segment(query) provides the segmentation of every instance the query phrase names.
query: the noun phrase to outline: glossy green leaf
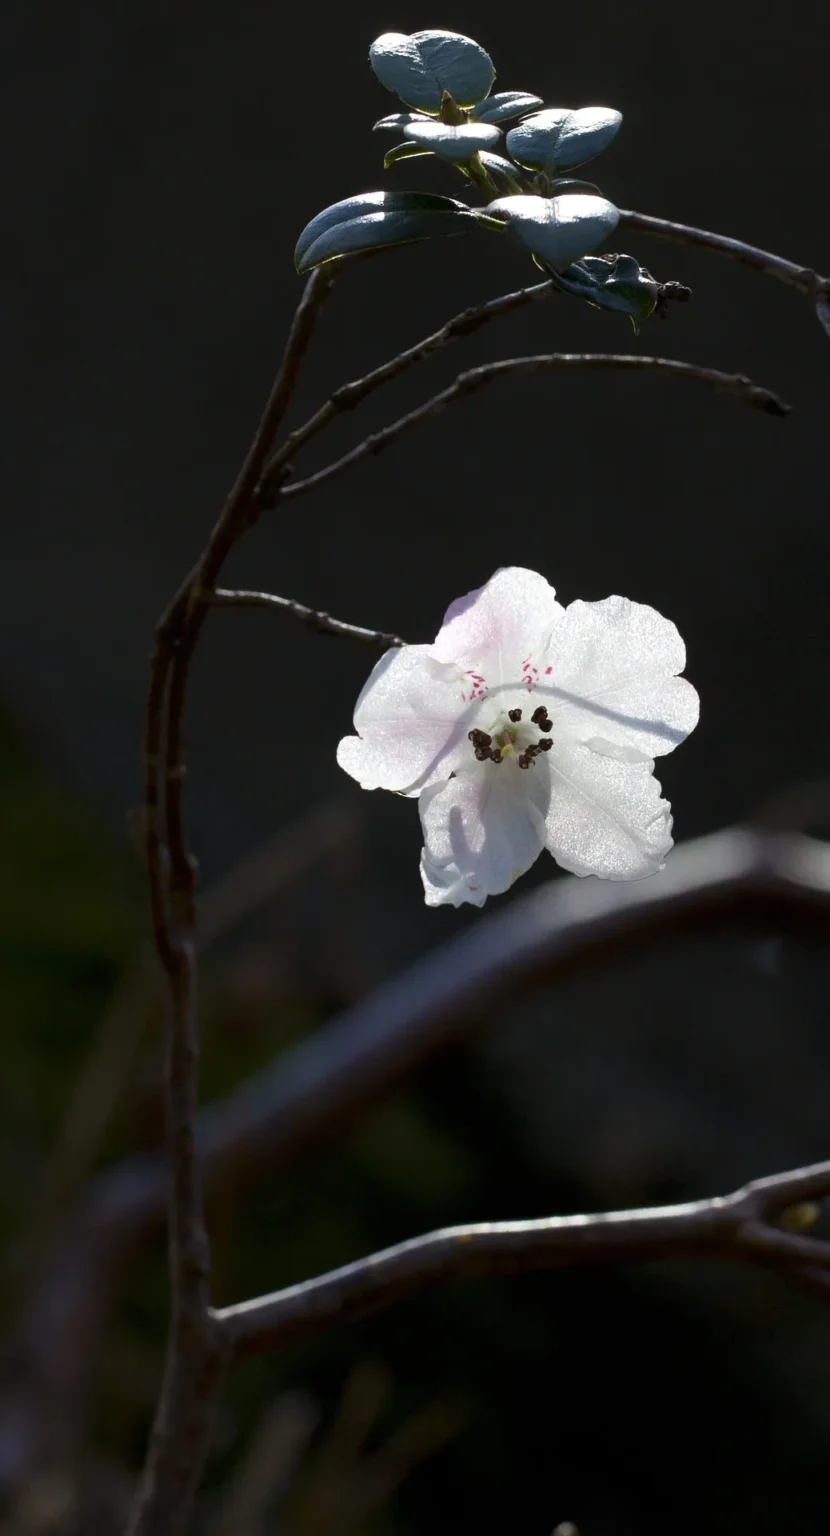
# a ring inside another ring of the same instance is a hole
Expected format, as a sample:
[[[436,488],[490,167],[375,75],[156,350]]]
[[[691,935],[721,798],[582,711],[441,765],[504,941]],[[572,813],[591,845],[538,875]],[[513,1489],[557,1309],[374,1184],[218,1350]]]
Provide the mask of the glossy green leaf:
[[[505,218],[511,232],[525,247],[538,256],[555,271],[562,271],[594,249],[615,229],[619,219],[619,211],[603,197],[575,194],[550,198],[535,196],[509,196],[494,201],[484,210],[489,217]]]
[[[402,212],[470,212],[466,204],[444,195],[413,191],[375,191],[358,194],[329,206],[313,218],[302,231],[295,248],[295,263],[300,270],[305,256],[318,238],[337,226],[362,216],[377,213]]]
[[[376,122],[373,126],[373,131],[386,130],[401,132],[407,132],[412,122],[428,122],[432,120],[423,113],[413,112],[403,112],[390,114]]]
[[[385,154],[383,162],[384,169],[388,170],[396,163],[405,159],[425,157],[431,155],[432,151],[424,148],[415,142],[407,140],[395,146]]]
[[[434,121],[412,122],[408,130],[410,140],[454,163],[462,163],[469,160],[482,149],[490,149],[501,140],[501,132],[497,127],[486,124],[465,124],[457,126]]]
[[[568,109],[549,109],[533,114],[507,133],[507,146],[510,154],[520,164],[528,168],[543,170],[549,175],[578,166],[596,156],[614,139],[623,118],[618,111],[602,107],[590,107],[573,111]]]
[[[522,193],[522,188],[519,171],[515,164],[502,156],[483,150],[479,152],[479,159],[497,186],[503,188],[506,193]]]
[[[295,250],[295,266],[301,274],[336,257],[362,250],[461,233],[472,218],[467,204],[448,197],[418,192],[374,192],[347,199],[322,211],[303,230]]]
[[[480,122],[501,123],[534,112],[543,106],[543,99],[528,93],[515,91],[499,93],[489,97],[474,107],[471,113],[471,119]]]
[[[556,196],[582,192],[602,196],[600,189],[596,184],[579,179],[562,177],[554,179],[549,183],[551,194]]]
[[[561,289],[598,307],[610,309],[629,315],[635,324],[649,317],[655,308],[660,287],[652,275],[631,256],[620,254],[599,257],[587,256],[563,271],[550,273],[554,280]]]
[[[381,83],[410,106],[432,113],[438,113],[444,91],[448,91],[460,107],[471,107],[488,95],[495,77],[495,70],[489,55],[473,40],[463,35],[440,30],[426,30],[407,35],[390,32],[382,35],[372,45],[369,56],[371,65]]]

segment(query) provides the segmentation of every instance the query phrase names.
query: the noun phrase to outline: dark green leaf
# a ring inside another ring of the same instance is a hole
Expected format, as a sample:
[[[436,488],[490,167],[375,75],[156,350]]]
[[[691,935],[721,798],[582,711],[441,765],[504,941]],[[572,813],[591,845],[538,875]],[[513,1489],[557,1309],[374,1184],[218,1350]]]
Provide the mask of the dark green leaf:
[[[559,288],[598,307],[610,309],[629,315],[635,324],[649,317],[655,308],[660,287],[652,275],[631,256],[621,254],[598,257],[588,255],[563,271],[550,273]]]
[[[489,97],[474,107],[471,113],[471,119],[480,122],[500,123],[535,111],[543,106],[542,99],[534,95],[517,91],[500,93]]]
[[[379,120],[373,126],[373,131],[383,130],[402,131],[407,131],[412,123],[417,121],[428,122],[432,120],[422,113],[414,112],[403,112],[390,114]]]
[[[573,111],[568,109],[550,109],[531,115],[507,133],[507,147],[512,157],[523,166],[544,171],[549,175],[578,166],[600,153],[614,139],[622,120],[621,114],[616,110],[600,107],[591,107]]]
[[[582,192],[602,196],[600,188],[595,184],[578,179],[561,177],[553,180],[549,184],[552,195],[562,195]]]
[[[314,243],[331,229],[365,215],[394,212],[468,212],[467,205],[455,199],[443,195],[413,191],[377,191],[356,195],[329,206],[313,218],[302,231],[295,249],[295,264],[300,272],[306,269],[305,258]]]
[[[483,150],[479,154],[479,159],[497,186],[502,186],[507,193],[519,193],[523,191],[518,168],[505,157]]]
[[[429,156],[433,152],[412,141],[404,141],[388,151],[384,157],[383,164],[384,169],[389,169],[397,162],[405,159]]]
[[[370,63],[377,77],[386,88],[398,94],[408,105],[433,113],[439,112],[443,91],[448,91],[460,107],[471,107],[488,95],[495,77],[495,71],[489,55],[473,40],[463,35],[439,30],[425,30],[409,35],[390,32],[379,37],[370,48]]]
[[[300,236],[295,252],[295,262],[298,272],[304,273],[325,262],[350,253],[390,245],[462,233],[471,217],[468,206],[452,198],[417,192],[366,193],[331,206],[313,219]]]

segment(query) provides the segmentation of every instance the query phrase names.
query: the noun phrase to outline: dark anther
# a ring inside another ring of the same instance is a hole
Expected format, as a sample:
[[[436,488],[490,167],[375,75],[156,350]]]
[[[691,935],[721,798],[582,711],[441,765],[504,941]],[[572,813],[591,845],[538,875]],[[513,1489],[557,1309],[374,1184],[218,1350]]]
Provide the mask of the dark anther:
[[[532,722],[542,727],[542,723],[547,716],[546,706],[541,705],[536,708],[531,717]]]
[[[551,737],[546,737],[540,739],[537,745],[537,751],[546,752],[552,748],[553,743]]]
[[[533,759],[527,752],[523,752],[517,759],[519,768],[525,770],[531,767]]]
[[[508,710],[508,717],[512,723],[518,723],[522,718],[522,709],[518,707]]]
[[[475,747],[475,756],[478,761],[484,761],[489,759],[492,754],[492,750],[489,746],[482,744],[477,744]]]
[[[502,753],[500,749],[497,748],[492,750],[489,755],[493,763],[500,764],[502,761]]]
[[[474,745],[489,746],[492,739],[491,735],[477,728],[468,731],[468,738]]]

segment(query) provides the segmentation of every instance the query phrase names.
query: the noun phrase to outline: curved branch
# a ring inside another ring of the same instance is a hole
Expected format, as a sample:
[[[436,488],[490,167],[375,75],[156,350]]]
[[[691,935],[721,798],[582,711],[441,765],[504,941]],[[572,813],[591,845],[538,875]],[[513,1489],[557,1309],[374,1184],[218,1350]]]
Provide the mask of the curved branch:
[[[620,209],[620,224],[649,233],[669,241],[703,248],[729,257],[763,274],[773,276],[808,297],[817,301],[830,290],[830,281],[814,271],[737,239],[632,210]]]
[[[393,423],[368,437],[339,459],[302,480],[280,487],[279,500],[286,501],[318,487],[365,457],[378,454],[410,429],[435,416],[460,399],[499,379],[547,369],[574,369],[644,371],[706,384],[766,413],[781,417],[788,415],[791,409],[774,394],[745,377],[666,358],[631,354],[576,353],[553,353],[503,360],[461,372],[451,385]]]
[[[265,1296],[222,1309],[214,1314],[233,1351],[239,1355],[259,1352],[394,1303],[426,1285],[463,1276],[557,1269],[580,1265],[695,1256],[793,1268],[798,1279],[803,1265],[823,1278],[830,1275],[830,1244],[790,1233],[771,1224],[784,1208],[830,1196],[830,1165],[829,1161],[753,1182],[731,1195],[664,1207],[509,1222],[482,1223],[443,1229],[402,1243],[318,1277]]]
[[[208,609],[204,594],[214,587],[228,553],[259,512],[254,493],[288,404],[333,274],[322,268],[308,280],[293,321],[272,390],[242,466],[204,550],[157,627],[146,721],[145,750],[146,851],[155,944],[166,976],[169,1004],[165,1040],[165,1097],[171,1174],[169,1206],[171,1313],[165,1370],[145,1467],[130,1516],[128,1536],[173,1536],[184,1528],[208,1443],[215,1387],[224,1355],[209,1306],[210,1256],[195,1135],[198,1094],[198,1053],[195,872],[184,829],[182,738],[191,657]]]

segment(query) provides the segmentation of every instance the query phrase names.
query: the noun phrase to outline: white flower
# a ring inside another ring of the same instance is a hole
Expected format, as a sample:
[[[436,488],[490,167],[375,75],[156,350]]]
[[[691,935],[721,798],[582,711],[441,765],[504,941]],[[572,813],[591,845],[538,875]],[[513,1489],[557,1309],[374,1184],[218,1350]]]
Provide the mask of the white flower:
[[[421,871],[428,905],[483,903],[488,895],[504,892],[546,847],[562,867],[580,876],[593,874],[610,879],[638,879],[658,871],[672,845],[670,808],[653,773],[653,757],[671,751],[697,724],[699,703],[695,688],[679,675],[685,664],[685,648],[676,627],[653,609],[618,596],[561,607],[543,576],[523,568],[504,568],[479,589],[450,605],[435,643],[388,651],[375,667],[358,699],[354,719],[357,735],[342,739],[337,762],[366,789],[383,788],[418,798],[424,837]]]

